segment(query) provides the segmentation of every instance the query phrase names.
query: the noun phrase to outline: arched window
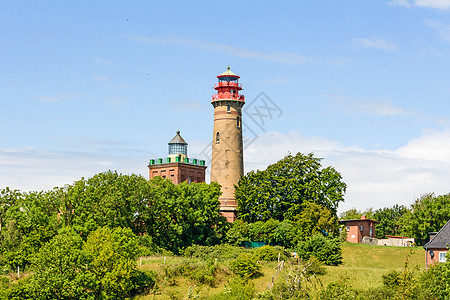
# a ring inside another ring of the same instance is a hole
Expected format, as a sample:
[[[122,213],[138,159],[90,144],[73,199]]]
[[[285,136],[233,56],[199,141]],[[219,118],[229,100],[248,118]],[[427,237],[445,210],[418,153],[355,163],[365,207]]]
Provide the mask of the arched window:
[[[220,141],[220,134],[218,131],[216,134],[216,143],[219,143]]]
[[[227,113],[231,113],[231,108],[229,104],[227,107]]]

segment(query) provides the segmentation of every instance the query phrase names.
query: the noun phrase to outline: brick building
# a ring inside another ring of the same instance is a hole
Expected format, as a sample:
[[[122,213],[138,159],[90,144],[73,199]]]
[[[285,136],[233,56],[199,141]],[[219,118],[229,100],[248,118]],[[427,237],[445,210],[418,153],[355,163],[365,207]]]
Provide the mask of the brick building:
[[[340,220],[339,223],[344,224],[347,232],[347,241],[353,243],[362,243],[363,237],[367,237],[374,238],[375,236],[375,226],[378,221],[370,219],[368,219],[363,215],[360,219]]]
[[[426,252],[425,254],[426,256],[425,258],[426,268],[431,265],[437,262],[447,262],[447,253],[449,252],[450,240],[450,221],[448,221],[440,230],[439,232],[430,232],[430,241],[423,246]]]
[[[178,184],[182,182],[195,182],[193,183],[205,182],[205,172],[206,168],[204,160],[189,159],[187,155],[187,147],[188,143],[180,136],[180,131],[177,131],[176,135],[168,144],[168,155],[166,159],[161,158],[155,159],[151,159],[148,166],[149,170],[149,179],[159,176],[169,179],[175,184]]]

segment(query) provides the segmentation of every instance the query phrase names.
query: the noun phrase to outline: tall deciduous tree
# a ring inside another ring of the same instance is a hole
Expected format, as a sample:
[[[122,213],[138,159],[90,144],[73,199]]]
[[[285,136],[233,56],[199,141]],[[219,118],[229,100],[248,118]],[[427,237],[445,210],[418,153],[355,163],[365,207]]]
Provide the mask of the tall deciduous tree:
[[[398,223],[399,219],[406,213],[409,211],[405,206],[401,205],[395,205],[391,208],[384,208],[376,210],[372,218],[380,222],[380,223],[376,225],[376,237],[380,239],[384,239],[388,235],[402,235],[401,229]]]
[[[326,235],[331,234],[336,234],[338,227],[337,219],[330,210],[322,206],[315,203],[309,202],[305,202],[302,206],[302,212],[294,218],[301,237],[309,237],[315,234],[321,233]]]
[[[64,228],[60,233],[42,247],[33,260],[33,264],[34,274],[31,281],[31,289],[33,292],[33,297],[39,299],[92,299],[94,298],[91,292],[94,287],[94,277],[88,271],[89,260],[87,255],[83,250],[83,241],[81,237],[70,228]]]
[[[336,216],[338,204],[344,200],[343,197],[346,190],[346,185],[342,180],[342,175],[332,167],[322,168],[320,163],[321,159],[314,157],[312,153],[306,155],[298,153],[295,155],[288,155],[276,163],[271,165],[265,171],[251,171],[241,178],[236,188],[236,198],[238,202],[238,217],[249,222],[264,221],[271,218],[279,220],[291,219],[302,211],[302,204],[305,202],[313,202],[329,209]]]
[[[61,193],[61,202],[62,220],[66,226],[71,226],[84,237],[93,231],[100,227],[107,226],[111,228],[116,227],[127,227],[132,229],[135,233],[139,234],[140,223],[136,221],[141,206],[145,205],[145,201],[148,196],[148,181],[144,178],[135,174],[129,175],[123,175],[109,170],[108,172],[100,173],[86,180],[83,178],[72,185],[66,187],[66,191]]]
[[[422,196],[413,203],[410,210],[401,217],[398,222],[401,228],[401,233],[405,236],[414,237],[417,245],[422,245],[429,240],[429,232],[439,231],[444,224],[450,219],[450,194],[437,196],[433,194],[427,194]]]
[[[226,219],[220,214],[218,198],[220,194],[220,185],[213,183],[210,184],[202,183],[191,184],[183,183],[176,185],[167,180],[158,177],[149,181],[151,186],[146,205],[140,213],[140,219],[145,226],[145,232],[152,236],[154,241],[161,247],[176,252],[183,248],[193,244],[206,245],[212,245],[218,242],[223,233],[222,231],[226,225]]]

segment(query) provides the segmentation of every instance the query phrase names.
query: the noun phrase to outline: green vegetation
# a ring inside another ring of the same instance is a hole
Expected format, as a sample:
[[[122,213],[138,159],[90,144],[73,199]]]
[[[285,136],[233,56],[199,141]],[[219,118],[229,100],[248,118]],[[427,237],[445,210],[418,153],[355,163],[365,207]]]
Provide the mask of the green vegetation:
[[[276,163],[269,166],[264,171],[251,171],[241,178],[235,192],[238,205],[238,217],[246,222],[266,221],[270,219],[281,220],[291,220],[302,211],[302,203],[307,202],[312,202],[327,208],[335,215],[339,204],[344,200],[343,196],[346,190],[346,185],[342,180],[341,174],[331,167],[322,168],[319,158],[315,158],[312,153],[305,155],[298,153],[294,156],[288,155]]]
[[[346,188],[339,173],[330,167],[322,169],[318,158],[300,153],[294,156],[289,155],[267,169],[243,177],[237,191],[241,219],[230,225],[219,211],[220,186],[216,183],[182,184],[176,185],[159,177],[149,181],[138,175],[123,175],[110,171],[49,191],[24,193],[6,188],[0,191],[0,299],[245,299],[399,299],[443,299],[449,295],[450,263],[434,266],[425,272],[419,265],[423,265],[423,249],[412,249],[344,244],[339,240],[336,210]],[[450,217],[450,195],[436,196],[430,194],[420,198],[409,208],[398,206],[363,213],[380,221],[381,235],[393,234],[412,235],[420,243],[426,242],[426,231],[437,231]],[[259,242],[267,245],[256,249],[241,248],[242,242]],[[355,219],[362,213],[354,209],[343,214]],[[291,257],[295,251],[299,258]]]
[[[450,194],[437,196],[433,194],[425,194],[419,198],[408,208],[404,206],[395,205],[391,208],[384,208],[374,211],[370,208],[364,212],[358,211],[356,207],[344,212],[340,215],[340,219],[359,219],[362,215],[380,222],[376,227],[376,237],[381,239],[386,237],[386,235],[394,235],[414,238],[416,245],[422,246],[429,241],[429,232],[436,232],[440,230],[450,218]]]

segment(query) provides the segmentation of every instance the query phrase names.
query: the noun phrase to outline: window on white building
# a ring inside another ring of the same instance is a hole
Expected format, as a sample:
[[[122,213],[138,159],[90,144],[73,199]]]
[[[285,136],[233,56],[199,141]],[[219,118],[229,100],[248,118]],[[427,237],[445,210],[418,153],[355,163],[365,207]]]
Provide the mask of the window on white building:
[[[447,252],[439,252],[439,262],[446,262],[447,258],[446,257]]]

